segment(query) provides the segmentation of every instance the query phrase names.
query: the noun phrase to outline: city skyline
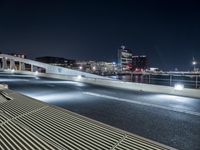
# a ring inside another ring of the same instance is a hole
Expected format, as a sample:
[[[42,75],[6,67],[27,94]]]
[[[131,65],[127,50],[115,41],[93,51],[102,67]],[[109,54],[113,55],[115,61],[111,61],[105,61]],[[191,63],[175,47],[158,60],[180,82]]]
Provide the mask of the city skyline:
[[[200,11],[198,8],[198,1],[155,1],[127,1],[87,1],[82,2],[80,1],[69,2],[63,1],[31,1],[27,2],[23,1],[0,1],[1,20],[0,29],[0,51],[11,53],[23,53],[32,58],[48,55],[76,59],[87,59],[113,61],[117,61],[117,51],[121,45],[125,45],[129,48],[133,50],[133,54],[141,55],[142,54],[147,55],[149,62],[152,67],[158,67],[165,70],[173,70],[177,68],[180,70],[191,70],[193,56],[198,62],[200,54],[199,50],[200,48],[199,39],[200,31],[199,27],[200,23],[198,19],[200,16]]]

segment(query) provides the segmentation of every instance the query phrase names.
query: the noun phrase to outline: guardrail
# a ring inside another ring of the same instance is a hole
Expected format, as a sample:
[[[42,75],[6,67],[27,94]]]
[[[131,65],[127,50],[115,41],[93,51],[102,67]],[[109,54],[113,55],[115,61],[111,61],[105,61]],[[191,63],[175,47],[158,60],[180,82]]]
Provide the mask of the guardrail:
[[[35,74],[34,72],[24,71],[16,71],[16,73],[26,74],[31,75],[37,77],[41,77],[58,79],[63,80],[69,80],[86,83],[98,85],[124,89],[139,91],[149,92],[158,93],[169,94],[173,95],[184,96],[200,98],[200,94],[199,89],[194,89],[184,88],[180,90],[173,87],[160,85],[147,84],[130,82],[126,82],[118,80],[114,80],[107,78],[101,78],[103,79],[97,78],[87,78],[83,76],[77,75],[79,76],[72,76],[55,74],[39,73]]]

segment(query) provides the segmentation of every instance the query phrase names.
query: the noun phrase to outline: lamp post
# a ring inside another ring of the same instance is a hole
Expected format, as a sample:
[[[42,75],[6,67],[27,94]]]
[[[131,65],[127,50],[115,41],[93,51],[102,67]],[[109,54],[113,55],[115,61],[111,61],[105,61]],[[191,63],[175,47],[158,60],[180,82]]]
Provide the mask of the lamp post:
[[[197,62],[195,60],[193,56],[192,66],[193,64],[194,68],[193,70],[195,73],[196,67]]]

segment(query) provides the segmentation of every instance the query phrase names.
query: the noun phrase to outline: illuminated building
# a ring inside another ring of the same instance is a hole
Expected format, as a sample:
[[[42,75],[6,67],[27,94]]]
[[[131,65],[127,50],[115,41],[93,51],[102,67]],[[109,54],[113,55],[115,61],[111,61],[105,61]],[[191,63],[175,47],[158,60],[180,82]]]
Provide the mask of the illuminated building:
[[[118,64],[120,67],[122,71],[128,71],[132,70],[132,51],[129,49],[125,48],[125,46],[121,46],[121,47],[118,51]]]

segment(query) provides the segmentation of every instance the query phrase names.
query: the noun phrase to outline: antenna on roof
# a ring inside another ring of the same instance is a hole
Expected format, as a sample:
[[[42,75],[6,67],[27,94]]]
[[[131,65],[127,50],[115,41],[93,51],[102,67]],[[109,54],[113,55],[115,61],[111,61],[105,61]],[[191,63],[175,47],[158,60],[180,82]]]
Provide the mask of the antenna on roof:
[[[121,47],[124,51],[125,47],[123,44]]]

